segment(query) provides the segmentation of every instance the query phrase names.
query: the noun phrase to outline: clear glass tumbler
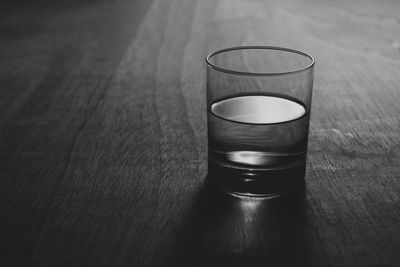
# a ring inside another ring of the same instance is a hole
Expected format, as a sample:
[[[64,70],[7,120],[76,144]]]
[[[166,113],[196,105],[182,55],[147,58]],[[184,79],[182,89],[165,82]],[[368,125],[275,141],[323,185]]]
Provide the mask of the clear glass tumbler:
[[[313,82],[314,60],[310,55],[296,50],[286,48],[266,46],[243,46],[224,49],[214,52],[207,56],[207,90],[209,174],[209,179],[219,187],[231,193],[249,196],[275,196],[287,194],[299,187],[304,182]]]

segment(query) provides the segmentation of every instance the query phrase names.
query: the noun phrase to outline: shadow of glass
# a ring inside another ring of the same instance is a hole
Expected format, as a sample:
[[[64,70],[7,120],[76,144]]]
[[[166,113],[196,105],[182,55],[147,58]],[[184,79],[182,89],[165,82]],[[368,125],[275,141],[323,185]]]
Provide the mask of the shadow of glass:
[[[291,194],[286,196],[271,198],[237,197],[223,192],[216,188],[209,182],[212,178],[208,176],[189,217],[186,225],[180,235],[178,250],[175,259],[175,264],[182,266],[301,266],[307,265],[305,249],[305,199],[304,186]]]

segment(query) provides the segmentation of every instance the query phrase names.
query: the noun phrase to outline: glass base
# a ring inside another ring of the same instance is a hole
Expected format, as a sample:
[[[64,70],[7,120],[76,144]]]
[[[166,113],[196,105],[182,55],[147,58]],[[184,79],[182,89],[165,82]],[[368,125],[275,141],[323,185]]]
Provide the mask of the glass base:
[[[298,166],[284,169],[274,170],[259,170],[251,169],[233,168],[230,166],[224,166],[210,160],[208,162],[208,174],[211,183],[217,187],[230,194],[241,196],[246,196],[270,198],[288,195],[304,185],[305,165]]]

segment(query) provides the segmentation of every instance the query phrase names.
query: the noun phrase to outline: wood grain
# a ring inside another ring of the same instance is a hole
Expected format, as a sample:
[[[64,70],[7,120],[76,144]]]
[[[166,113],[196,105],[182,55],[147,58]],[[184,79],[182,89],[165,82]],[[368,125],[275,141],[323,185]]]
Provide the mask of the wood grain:
[[[400,262],[400,181],[400,104],[400,2],[392,0],[382,1],[250,0],[161,1],[95,0],[58,2],[45,0],[30,1],[4,1],[0,14],[0,266],[224,266],[264,266],[268,264],[295,266],[398,266]],[[316,66],[306,181],[305,189],[293,198],[270,201],[241,200],[219,194],[207,185],[207,160],[204,57],[213,50],[235,45],[275,45],[295,48],[312,54],[316,60]]]

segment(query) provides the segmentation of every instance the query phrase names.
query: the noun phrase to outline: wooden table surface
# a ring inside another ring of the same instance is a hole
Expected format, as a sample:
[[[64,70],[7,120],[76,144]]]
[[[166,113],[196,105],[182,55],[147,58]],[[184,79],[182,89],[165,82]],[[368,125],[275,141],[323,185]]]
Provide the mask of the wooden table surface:
[[[96,0],[49,1],[6,0],[0,9],[0,266],[226,266],[400,266],[400,2],[395,0],[380,1],[254,0],[188,0],[118,1]],[[222,194],[207,185],[207,143],[205,97],[205,56],[213,50],[236,45],[272,45],[296,48],[312,54],[316,60],[316,65],[305,189],[292,197],[265,201],[239,199]]]

